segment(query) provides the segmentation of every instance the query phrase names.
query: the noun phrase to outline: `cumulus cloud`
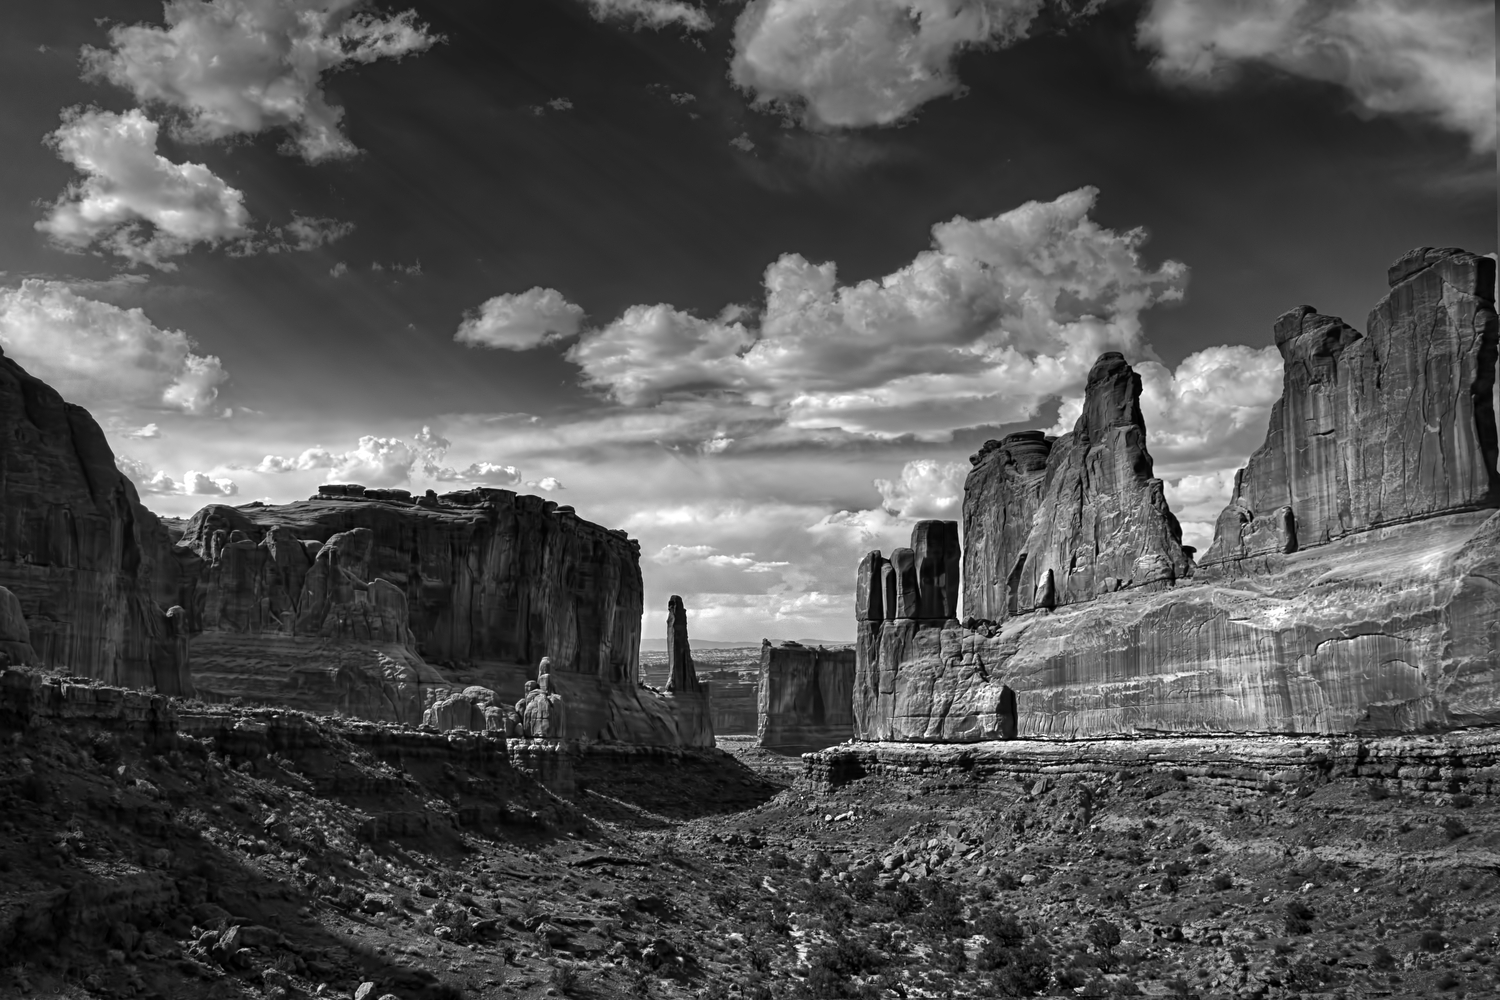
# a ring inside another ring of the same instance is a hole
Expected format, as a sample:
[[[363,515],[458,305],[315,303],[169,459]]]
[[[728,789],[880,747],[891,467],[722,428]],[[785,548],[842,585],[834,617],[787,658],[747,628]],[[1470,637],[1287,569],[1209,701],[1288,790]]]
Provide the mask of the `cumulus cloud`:
[[[770,573],[791,565],[789,561],[772,561],[760,560],[751,552],[732,554],[721,553],[709,545],[696,545],[686,546],[670,543],[665,545],[652,557],[652,561],[665,565],[672,565],[699,562],[707,566],[730,569],[751,573]]]
[[[1084,187],[1047,202],[1031,202],[991,218],[971,220],[960,217],[933,227],[933,247],[879,280],[840,285],[834,263],[813,264],[797,254],[785,254],[764,273],[765,301],[757,329],[745,324],[738,308],[704,320],[667,305],[635,306],[604,328],[587,332],[568,352],[588,382],[630,407],[654,403],[669,393],[731,394],[756,406],[773,408],[789,426],[806,430],[830,429],[879,436],[910,434],[944,440],[956,428],[1025,420],[1047,398],[1077,390],[1097,354],[1113,348],[1135,358],[1149,356],[1139,316],[1149,306],[1182,298],[1187,267],[1171,260],[1154,269],[1142,261],[1143,229],[1115,232],[1089,219],[1098,190]]]
[[[69,186],[36,227],[62,247],[79,250],[95,247],[131,261],[171,271],[175,266],[167,259],[186,252],[198,243],[212,245],[249,234],[249,218],[240,193],[199,163],[176,164],[156,152],[158,126],[137,109],[124,113],[74,109],[64,113],[63,124],[46,139],[49,145],[85,177]]]
[[[454,337],[455,341],[466,346],[514,350],[525,350],[574,336],[579,330],[584,314],[582,308],[568,301],[555,289],[534,287],[524,293],[497,295],[483,303],[478,310],[465,316]]]
[[[564,485],[555,477],[548,476],[537,480],[526,481],[524,485],[528,488],[538,490],[544,492],[551,492],[565,489]]]
[[[139,308],[125,309],[81,296],[63,283],[28,278],[17,288],[0,289],[0,346],[33,374],[52,385],[69,400],[91,407],[130,406],[173,409],[196,415],[209,413],[227,376],[217,356],[193,354],[194,343],[183,332],[156,328]]]
[[[145,24],[112,27],[109,49],[84,48],[84,61],[91,74],[129,90],[140,101],[164,104],[185,113],[184,139],[206,141],[282,127],[291,131],[290,148],[311,163],[355,154],[358,149],[338,128],[344,109],[329,103],[323,88],[324,75],[347,67],[421,52],[439,40],[408,11],[388,16],[366,11],[364,0],[167,0],[164,6],[165,27]]]
[[[907,462],[896,480],[876,479],[873,484],[881,496],[883,508],[896,516],[913,519],[930,518],[957,519],[961,512],[964,482],[969,469],[967,462],[943,462],[932,459],[920,459]]]
[[[339,459],[332,452],[319,446],[304,450],[299,456],[283,457],[267,454],[253,470],[263,474],[279,474],[333,467]]]
[[[1467,134],[1477,153],[1496,149],[1496,8],[1490,0],[1242,0],[1233,4],[1210,0],[1154,0],[1139,26],[1139,43],[1158,52],[1154,66],[1167,79],[1209,87],[1226,86],[1244,63],[1260,63],[1296,76],[1338,84],[1348,90],[1365,112],[1424,115],[1449,129]]]
[[[402,439],[367,435],[359,438],[356,448],[335,457],[325,478],[327,482],[346,482],[378,487],[392,487],[409,481],[412,468],[420,456],[418,450]]]
[[[355,223],[322,217],[304,217],[296,214],[291,222],[277,229],[277,234],[280,239],[279,248],[300,251],[309,251],[342,239],[354,230]]]
[[[116,467],[135,483],[139,491],[144,494],[162,496],[176,495],[195,496],[234,496],[238,494],[238,486],[233,480],[193,470],[186,471],[179,482],[162,471],[152,469],[145,463],[128,456],[121,455],[116,457]]]
[[[124,432],[124,436],[137,439],[155,439],[161,437],[161,431],[157,424],[153,422]]]
[[[708,31],[713,23],[707,12],[696,5],[682,0],[587,0],[595,18],[602,21],[615,20],[627,22],[635,26],[656,29],[672,26],[677,26],[694,31]]]
[[[1172,510],[1178,517],[1183,530],[1183,541],[1203,552],[1212,542],[1216,520],[1229,501],[1237,468],[1226,468],[1208,473],[1185,475],[1175,479],[1167,479],[1164,484],[1166,498]]]
[[[1025,38],[1043,8],[1065,20],[1097,9],[1099,0],[1071,3],[1058,0],[753,0],[737,20],[731,74],[736,83],[763,102],[794,107],[810,125],[844,127],[883,125],[901,121],[924,103],[955,92],[960,87],[952,66],[962,50],[978,47],[1005,47]]]

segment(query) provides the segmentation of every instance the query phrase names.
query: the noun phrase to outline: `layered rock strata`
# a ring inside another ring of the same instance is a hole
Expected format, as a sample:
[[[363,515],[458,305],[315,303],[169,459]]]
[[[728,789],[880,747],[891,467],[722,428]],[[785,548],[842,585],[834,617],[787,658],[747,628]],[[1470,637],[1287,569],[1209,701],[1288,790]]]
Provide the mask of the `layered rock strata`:
[[[165,527],[140,504],[136,489],[118,469],[101,428],[84,408],[66,402],[51,388],[0,353],[0,584],[18,599],[35,661],[77,674],[172,694],[190,694],[193,690],[181,631],[168,616],[176,589],[178,569]]]
[[[759,746],[781,752],[803,752],[844,742],[854,736],[854,707],[855,655],[852,649],[831,649],[786,643],[774,647],[767,639],[762,646],[758,695],[757,733]]]
[[[1057,778],[1069,775],[1093,775],[1121,781],[1154,776],[1203,788],[1263,791],[1271,781],[1284,786],[1355,780],[1380,785],[1409,796],[1434,800],[1456,794],[1487,797],[1500,796],[1500,729],[1481,729],[1443,734],[1355,738],[1302,736],[1175,737],[989,742],[959,746],[914,746],[903,743],[853,743],[805,755],[803,782],[823,793],[866,779],[898,781],[909,787],[916,782],[972,789],[976,783]]]
[[[1306,308],[1281,317],[1275,335],[1287,361],[1283,390],[1264,445],[1237,478],[1235,493],[1197,577],[1144,450],[1134,380],[1108,355],[1094,368],[1078,430],[1042,453],[1043,438],[1009,438],[977,454],[964,503],[965,524],[978,554],[969,555],[964,624],[873,613],[889,592],[877,586],[878,553],[859,567],[856,602],[860,643],[855,692],[856,730],[861,739],[942,742],[1042,736],[1079,737],[1144,731],[1330,733],[1399,732],[1500,722],[1500,498],[1496,491],[1495,262],[1468,253],[1422,249],[1391,268],[1391,291],[1372,312],[1366,335]],[[1031,509],[1022,555],[1012,548]]]

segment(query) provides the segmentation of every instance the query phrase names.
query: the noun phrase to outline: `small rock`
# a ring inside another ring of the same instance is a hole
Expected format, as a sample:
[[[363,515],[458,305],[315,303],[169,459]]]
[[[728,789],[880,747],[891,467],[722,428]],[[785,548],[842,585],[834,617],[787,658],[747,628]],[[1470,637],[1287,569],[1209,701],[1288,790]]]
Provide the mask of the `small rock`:
[[[374,982],[364,982],[359,985],[354,992],[353,996],[353,1000],[368,1000],[373,993],[376,987]]]

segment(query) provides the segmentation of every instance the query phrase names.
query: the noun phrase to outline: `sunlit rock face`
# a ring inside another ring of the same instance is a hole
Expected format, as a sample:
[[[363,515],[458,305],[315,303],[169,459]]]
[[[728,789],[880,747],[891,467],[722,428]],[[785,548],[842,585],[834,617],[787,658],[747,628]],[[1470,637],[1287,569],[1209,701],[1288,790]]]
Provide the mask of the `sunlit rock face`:
[[[851,650],[786,644],[772,645],[767,639],[762,646],[759,683],[757,733],[759,746],[784,752],[803,752],[824,748],[850,739],[854,733],[854,706],[855,653]]]
[[[1421,249],[1391,267],[1391,291],[1373,310],[1365,334],[1305,307],[1280,318],[1275,333],[1286,362],[1284,389],[1264,444],[1241,473],[1213,545],[1195,571],[1153,481],[1136,418],[1118,419],[1122,373],[1091,380],[1084,412],[1106,415],[1087,449],[1015,435],[977,454],[965,498],[965,622],[877,615],[879,554],[867,556],[858,573],[859,654],[854,696],[857,735],[862,739],[943,742],[1034,736],[1080,737],[1142,731],[1398,732],[1500,722],[1500,492],[1497,481],[1495,262],[1460,251]],[[1090,522],[1088,491],[1107,481],[1115,492],[1094,500]],[[1119,366],[1106,355],[1094,372]]]
[[[1390,291],[1370,314],[1365,334],[1306,305],[1285,314],[1275,324],[1275,341],[1285,362],[1283,397],[1274,407],[1266,441],[1237,477],[1233,499],[1217,521],[1215,543],[1200,561],[1211,577],[1231,577],[1276,565],[1279,556],[1377,528],[1459,511],[1495,508],[1500,501],[1496,438],[1495,261],[1458,250],[1422,248],[1409,253],[1389,269]]]
[[[18,602],[35,662],[120,685],[181,695],[193,692],[184,645],[167,614],[178,570],[164,525],[140,504],[134,485],[119,471],[101,428],[84,408],[65,402],[56,391],[0,353],[0,586],[9,590]]]
[[[636,543],[543,499],[500,490],[481,490],[413,499],[403,491],[332,486],[311,500],[276,506],[207,506],[186,523],[180,541],[186,573],[178,601],[187,609],[197,681],[208,695],[270,701],[393,721],[420,722],[432,699],[459,688],[439,668],[477,672],[502,696],[514,697],[545,655],[555,673],[589,678],[602,687],[635,687],[643,595]]]

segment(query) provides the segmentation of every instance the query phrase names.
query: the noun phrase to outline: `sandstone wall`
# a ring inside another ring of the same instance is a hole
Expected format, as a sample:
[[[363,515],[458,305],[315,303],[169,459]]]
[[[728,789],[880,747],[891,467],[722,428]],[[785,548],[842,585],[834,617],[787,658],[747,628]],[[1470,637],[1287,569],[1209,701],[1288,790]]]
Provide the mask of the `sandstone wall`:
[[[178,572],[168,533],[159,520],[141,505],[135,488],[119,470],[101,429],[84,408],[64,402],[57,392],[0,353],[0,584],[18,599],[36,662],[113,683],[177,694],[192,693],[184,637],[167,615]]]
[[[845,741],[854,735],[854,701],[855,655],[853,650],[784,645],[774,646],[767,640],[762,647],[758,701],[757,733],[759,746],[786,752],[799,752],[826,747]]]
[[[324,486],[318,498],[284,505],[208,506],[181,529],[184,571],[177,600],[188,610],[196,679],[207,696],[268,702],[416,724],[435,699],[476,679],[511,699],[544,655],[557,671],[594,677],[606,686],[632,686],[637,663],[642,593],[636,544],[545,500],[496,489],[410,499],[409,493]]]
[[[1283,399],[1274,413],[1266,442],[1243,472],[1198,577],[1143,450],[1143,428],[1122,361],[1107,355],[1095,366],[1078,431],[1047,449],[1041,478],[1042,438],[1009,438],[977,454],[965,499],[965,519],[977,550],[968,557],[965,622],[884,614],[879,553],[865,557],[857,578],[858,667],[855,684],[856,729],[860,739],[941,742],[1042,736],[1081,737],[1143,731],[1323,733],[1398,732],[1500,723],[1500,493],[1496,489],[1494,262],[1456,250],[1410,253],[1391,269],[1392,290],[1373,311],[1366,336],[1307,307],[1281,317],[1275,333],[1287,361]],[[1023,563],[1014,549],[1026,511],[1033,507]]]
[[[1217,521],[1215,542],[1201,561],[1210,576],[1236,576],[1274,564],[1277,557],[1374,528],[1454,512],[1500,506],[1495,395],[1497,348],[1494,260],[1457,250],[1422,248],[1406,255],[1388,271],[1391,289],[1370,314],[1365,334],[1306,305],[1279,317],[1273,334],[1285,364],[1283,396],[1274,408],[1266,441],[1237,476],[1233,499]]]

